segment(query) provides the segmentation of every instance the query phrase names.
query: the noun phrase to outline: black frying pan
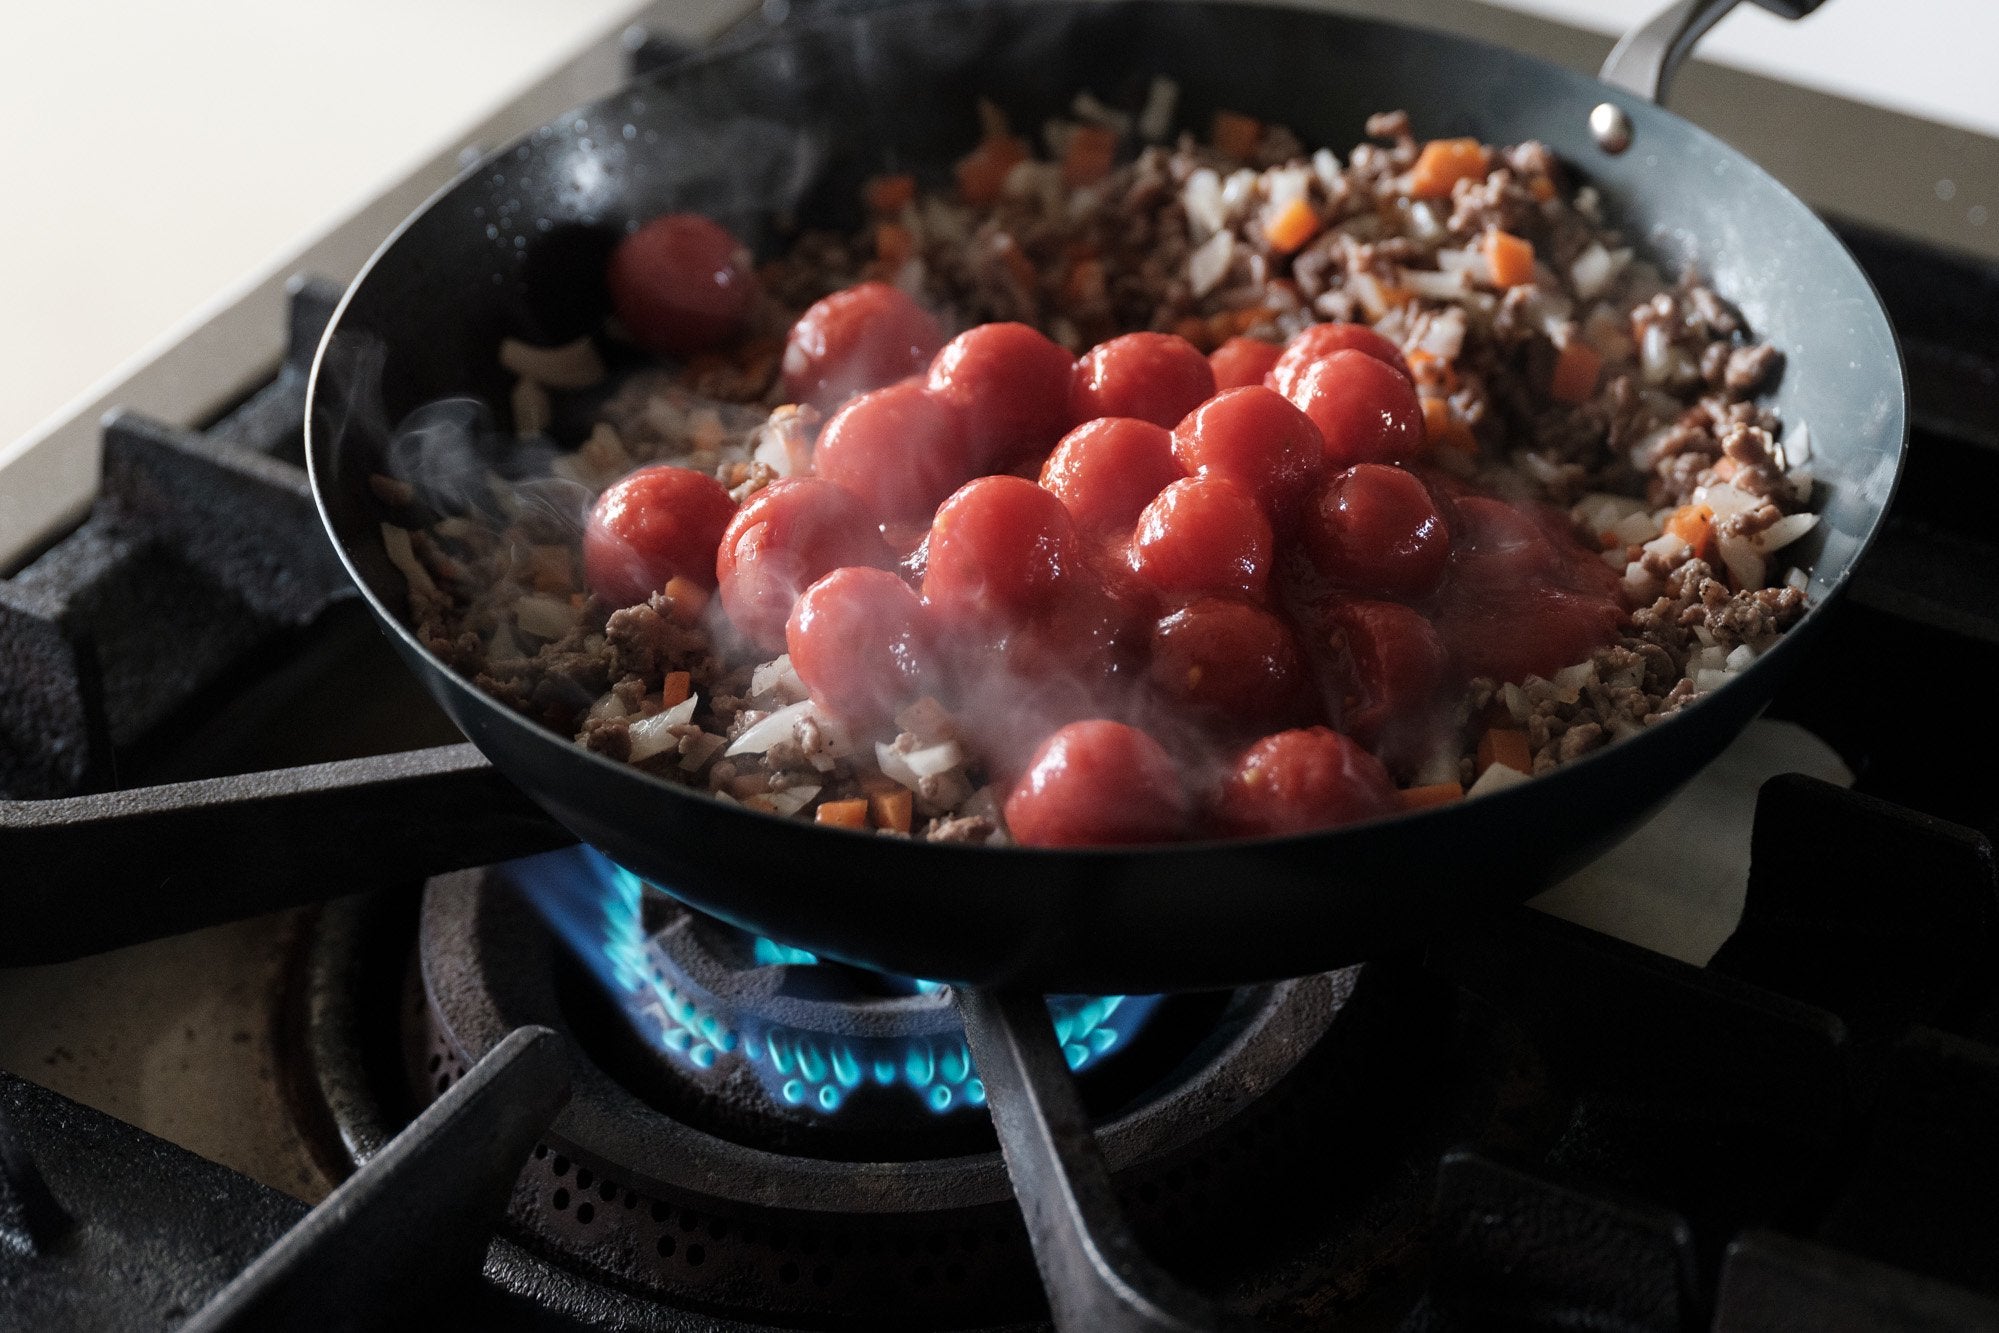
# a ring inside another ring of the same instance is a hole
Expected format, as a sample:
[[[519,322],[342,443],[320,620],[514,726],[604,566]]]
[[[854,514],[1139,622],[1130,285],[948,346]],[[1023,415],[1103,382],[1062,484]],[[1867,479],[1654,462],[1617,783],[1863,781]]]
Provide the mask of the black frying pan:
[[[1767,702],[1781,674],[1802,654],[1878,524],[1895,484],[1905,436],[1904,385],[1894,337],[1870,284],[1826,226],[1770,176],[1709,134],[1623,90],[1498,48],[1405,26],[1287,9],[1200,3],[998,4],[901,7],[835,19],[667,70],[501,150],[432,200],[379,250],[339,307],[315,368],[309,446],[313,485],[327,526],[377,618],[454,720],[503,772],[583,839],[702,909],[795,946],[898,974],[1054,991],[1149,994],[1317,972],[1408,943],[1479,907],[1520,900],[1601,853],[1716,755]],[[851,224],[862,178],[892,168],[938,182],[977,137],[974,95],[992,96],[1024,126],[1061,111],[1080,88],[1115,94],[1163,72],[1180,81],[1185,124],[1226,106],[1293,127],[1307,143],[1350,144],[1372,111],[1407,107],[1420,136],[1472,135],[1501,144],[1538,137],[1599,186],[1627,230],[1671,270],[1693,258],[1789,361],[1774,403],[1788,422],[1812,425],[1823,521],[1803,549],[1815,608],[1783,641],[1727,686],[1653,728],[1526,785],[1448,807],[1311,836],[1127,850],[1050,851],[920,844],[828,829],[731,807],[588,752],[499,705],[427,653],[405,627],[403,582],[384,554],[368,484],[381,436],[331,412],[327,350],[369,336],[387,346],[382,404],[390,421],[427,399],[465,391],[503,402],[508,386],[494,358],[502,335],[557,342],[591,328],[605,309],[598,264],[620,229],[666,210],[695,209],[764,244],[781,213]],[[1680,42],[1657,38],[1626,47],[1624,69],[1644,66]],[[1609,153],[1591,135],[1593,107],[1600,131],[1629,131],[1628,150]],[[1684,4],[1683,34],[1727,4]]]

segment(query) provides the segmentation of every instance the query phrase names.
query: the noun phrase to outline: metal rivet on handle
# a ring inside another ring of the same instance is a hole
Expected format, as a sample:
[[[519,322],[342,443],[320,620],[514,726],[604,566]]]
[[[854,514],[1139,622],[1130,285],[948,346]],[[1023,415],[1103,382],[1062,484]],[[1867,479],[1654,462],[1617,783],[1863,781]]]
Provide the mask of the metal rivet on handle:
[[[1608,101],[1596,105],[1589,114],[1588,123],[1593,138],[1599,147],[1608,153],[1615,154],[1623,152],[1631,143],[1633,131],[1629,115],[1620,107]]]

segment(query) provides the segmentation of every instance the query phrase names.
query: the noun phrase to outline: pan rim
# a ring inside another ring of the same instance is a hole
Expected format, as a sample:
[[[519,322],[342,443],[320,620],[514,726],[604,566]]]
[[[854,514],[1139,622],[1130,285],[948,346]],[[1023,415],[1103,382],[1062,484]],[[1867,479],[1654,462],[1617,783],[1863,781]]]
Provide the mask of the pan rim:
[[[322,370],[351,303],[404,236],[453,194],[553,126],[694,69],[707,69],[818,33],[846,27],[862,16],[811,15],[748,42],[724,44],[635,79],[598,99],[577,105],[493,149],[434,191],[383,239],[344,290],[315,349],[308,377],[304,424],[306,465],[314,506],[344,570],[378,622],[450,687],[504,725],[559,743],[615,781],[636,781],[659,794],[698,800],[708,814],[777,822],[793,830],[923,848],[924,854],[985,860],[1002,855],[1021,862],[1090,860],[1105,863],[1180,858],[1196,854],[1334,844],[1349,831],[1405,826],[1413,830],[1448,817],[1457,804],[1391,813],[1331,829],[1253,838],[1207,838],[1170,843],[1060,847],[990,846],[883,838],[876,832],[806,824],[795,817],[757,811],[608,758],[505,706],[430,651],[360,573],[326,503],[330,479],[321,476],[322,433],[317,427]],[[1620,754],[1654,736],[1673,736],[1698,722],[1694,711],[1719,700],[1740,701],[1749,681],[1768,682],[1797,655],[1799,641],[1812,638],[1881,534],[1906,469],[1910,428],[1907,369],[1899,335],[1872,280],[1827,221],[1761,165],[1691,120],[1593,77],[1483,39],[1403,20],[1326,11],[1280,0],[972,0],[980,9],[1021,11],[1042,8],[1282,12],[1317,22],[1412,34],[1474,50],[1481,59],[1523,62],[1544,76],[1618,105],[1639,122],[1660,116],[1794,207],[1834,249],[1871,298],[1867,313],[1885,330],[1892,353],[1893,423],[1893,468],[1882,500],[1844,567],[1790,629],[1734,678],[1640,731],[1523,782],[1477,798],[1495,813],[1534,799],[1528,792],[1586,782]],[[902,0],[865,13],[963,8],[965,0]]]

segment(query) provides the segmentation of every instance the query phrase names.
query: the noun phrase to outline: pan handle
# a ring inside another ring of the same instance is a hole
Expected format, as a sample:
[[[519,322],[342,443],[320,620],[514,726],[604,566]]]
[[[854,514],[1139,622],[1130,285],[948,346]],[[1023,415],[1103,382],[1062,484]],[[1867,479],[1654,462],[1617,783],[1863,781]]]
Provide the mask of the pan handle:
[[[1113,1192],[1108,1169],[1088,1122],[1041,995],[1021,990],[959,989],[957,999],[975,1065],[987,1092],[988,1106],[1024,1218],[1058,1333],[1254,1333],[1254,1326],[1175,1282],[1144,1257],[1126,1226]]]
[[[1672,79],[1699,39],[1717,22],[1736,7],[1740,0],[1677,0],[1673,5],[1629,32],[1617,43],[1599,72],[1600,80],[1657,104],[1663,103]],[[1823,0],[1756,0],[1763,8],[1795,20],[1815,10]]]

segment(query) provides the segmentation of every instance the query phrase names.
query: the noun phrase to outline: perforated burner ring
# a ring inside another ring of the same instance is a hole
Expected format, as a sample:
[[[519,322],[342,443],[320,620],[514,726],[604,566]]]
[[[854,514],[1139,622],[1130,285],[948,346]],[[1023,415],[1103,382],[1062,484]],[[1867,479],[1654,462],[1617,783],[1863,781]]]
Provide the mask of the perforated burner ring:
[[[984,1133],[985,1150],[920,1160],[860,1161],[768,1150],[693,1126],[651,1105],[594,1060],[560,980],[567,968],[559,943],[517,896],[481,871],[433,879],[426,889],[419,927],[418,976],[407,1015],[412,1082],[432,1097],[517,1025],[539,1022],[568,1035],[575,1055],[574,1095],[517,1183],[509,1215],[530,1248],[585,1268],[601,1279],[697,1307],[781,1320],[886,1322],[932,1327],[1032,1318],[1039,1309],[1039,1288],[1006,1175],[982,1116],[968,1111],[963,1120]],[[1353,972],[1237,994],[1224,1003],[1220,1020],[1160,1091],[1102,1125],[1100,1140],[1143,1225],[1147,1214],[1242,1207],[1227,1198],[1233,1180],[1251,1182],[1257,1172],[1210,1172],[1205,1151],[1252,1152],[1225,1132],[1238,1110],[1254,1102],[1266,1127],[1274,1089],[1327,1030],[1351,991]]]

